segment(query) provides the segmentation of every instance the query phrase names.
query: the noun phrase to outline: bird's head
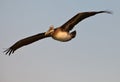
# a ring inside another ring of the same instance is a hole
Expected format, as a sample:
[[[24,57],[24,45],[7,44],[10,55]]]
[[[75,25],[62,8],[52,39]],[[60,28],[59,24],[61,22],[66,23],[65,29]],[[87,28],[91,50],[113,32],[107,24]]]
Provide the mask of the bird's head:
[[[47,32],[45,32],[45,35],[51,35],[54,31],[54,26],[52,24]]]

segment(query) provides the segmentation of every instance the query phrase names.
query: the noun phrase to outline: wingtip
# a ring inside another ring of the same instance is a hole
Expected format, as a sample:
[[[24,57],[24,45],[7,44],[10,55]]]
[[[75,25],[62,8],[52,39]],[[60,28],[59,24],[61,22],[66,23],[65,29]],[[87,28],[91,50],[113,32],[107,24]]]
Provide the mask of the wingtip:
[[[10,48],[9,48],[4,51],[2,52],[6,54],[4,55],[8,55],[9,56],[14,53],[14,52],[15,51]]]
[[[104,11],[100,11],[100,13],[104,13],[113,14],[113,12],[111,11],[106,11],[108,10]]]

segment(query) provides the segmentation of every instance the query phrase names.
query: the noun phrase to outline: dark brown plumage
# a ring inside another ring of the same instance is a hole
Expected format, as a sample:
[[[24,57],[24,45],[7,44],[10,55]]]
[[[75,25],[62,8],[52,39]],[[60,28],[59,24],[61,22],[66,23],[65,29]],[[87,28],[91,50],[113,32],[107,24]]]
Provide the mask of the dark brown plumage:
[[[45,31],[44,33],[40,33],[26,38],[22,39],[18,41],[12,46],[3,52],[7,52],[5,53],[11,55],[9,54],[14,53],[14,51],[21,47],[32,43],[39,40],[40,39],[46,38],[51,36],[45,36]]]
[[[41,33],[25,38],[18,41],[13,45],[11,47],[4,51],[7,56],[7,54],[10,55],[15,51],[21,47],[25,46],[26,45],[30,44],[41,39],[48,38],[46,37],[51,37],[56,40],[64,42],[66,42],[72,39],[76,36],[76,31],[74,31],[70,33],[68,32],[73,29],[74,26],[84,19],[89,17],[92,16],[93,16],[100,13],[106,13],[111,14],[111,12],[107,11],[101,11],[95,12],[97,11],[94,11],[90,12],[84,12],[76,14],[76,15],[69,20],[64,24],[61,26],[57,28],[55,28],[52,26],[50,26],[50,29],[46,32]]]

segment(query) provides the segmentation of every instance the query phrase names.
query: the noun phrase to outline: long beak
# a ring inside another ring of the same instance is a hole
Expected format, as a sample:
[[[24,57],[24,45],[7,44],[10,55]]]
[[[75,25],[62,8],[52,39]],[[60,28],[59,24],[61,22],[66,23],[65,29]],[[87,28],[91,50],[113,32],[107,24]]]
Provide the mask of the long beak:
[[[53,32],[55,31],[53,30],[47,30],[49,31],[45,32],[45,35],[48,35],[52,33]]]
[[[51,33],[48,31],[46,33],[45,31],[45,36]]]

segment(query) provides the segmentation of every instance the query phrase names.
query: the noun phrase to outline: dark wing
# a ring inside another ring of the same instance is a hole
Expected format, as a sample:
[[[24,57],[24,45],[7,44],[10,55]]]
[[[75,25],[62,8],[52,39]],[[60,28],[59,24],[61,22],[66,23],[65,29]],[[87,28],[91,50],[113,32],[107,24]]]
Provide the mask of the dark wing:
[[[16,42],[16,43],[6,50],[4,51],[7,56],[7,54],[12,55],[10,54],[14,53],[15,50],[19,49],[19,48],[32,43],[41,39],[48,37],[51,37],[49,36],[45,36],[45,33],[41,33],[34,35],[20,40]]]
[[[74,26],[84,19],[91,16],[101,13],[106,13],[111,14],[111,12],[109,11],[97,11],[99,12],[94,11],[92,12],[84,12],[76,14],[76,15],[69,20],[64,24],[61,26],[62,29],[66,31],[68,31],[72,30]]]

